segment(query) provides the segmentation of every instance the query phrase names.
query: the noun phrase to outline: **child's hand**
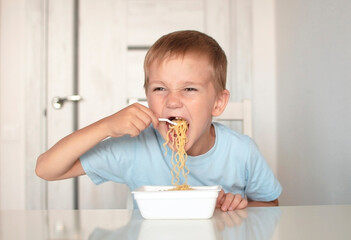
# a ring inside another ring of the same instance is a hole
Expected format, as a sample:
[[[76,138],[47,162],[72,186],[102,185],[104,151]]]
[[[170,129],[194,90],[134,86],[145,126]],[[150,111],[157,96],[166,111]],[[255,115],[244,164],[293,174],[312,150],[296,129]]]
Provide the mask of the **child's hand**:
[[[107,128],[108,136],[113,137],[119,137],[125,135],[130,135],[132,138],[138,135],[144,130],[152,123],[153,123],[156,128],[158,124],[158,120],[154,113],[148,108],[138,103],[135,103],[106,118],[102,120]]]
[[[247,199],[243,198],[240,194],[224,193],[224,192],[225,191],[221,190],[217,199],[216,206],[216,207],[221,209],[223,211],[231,211],[239,209],[243,209],[247,207],[248,203]]]

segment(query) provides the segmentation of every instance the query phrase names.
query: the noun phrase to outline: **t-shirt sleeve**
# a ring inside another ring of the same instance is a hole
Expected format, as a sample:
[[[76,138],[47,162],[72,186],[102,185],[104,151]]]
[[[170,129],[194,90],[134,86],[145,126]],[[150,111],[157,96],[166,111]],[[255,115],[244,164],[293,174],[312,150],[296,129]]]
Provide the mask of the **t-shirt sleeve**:
[[[134,153],[133,148],[135,144],[133,143],[133,139],[128,137],[124,137],[120,138],[110,138],[103,141],[98,144],[91,149],[80,157],[80,161],[85,172],[92,181],[96,184],[100,184],[109,181],[117,182],[122,183],[126,183],[132,174],[132,170],[133,154]]]
[[[255,143],[250,139],[250,144],[247,162],[246,165],[246,180],[247,182],[245,192],[248,198],[255,201],[272,201],[278,198],[282,192],[282,188],[279,182],[274,175],[271,169],[259,151]]]

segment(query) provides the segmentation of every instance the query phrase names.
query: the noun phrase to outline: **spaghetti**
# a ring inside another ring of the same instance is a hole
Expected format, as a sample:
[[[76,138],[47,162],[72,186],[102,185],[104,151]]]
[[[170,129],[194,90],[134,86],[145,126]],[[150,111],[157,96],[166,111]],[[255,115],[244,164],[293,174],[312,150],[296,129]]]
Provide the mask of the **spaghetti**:
[[[181,119],[172,120],[178,125],[169,125],[169,129],[167,133],[166,140],[164,144],[165,151],[165,155],[167,155],[167,150],[166,145],[171,141],[170,146],[172,150],[171,161],[172,167],[171,171],[172,179],[172,184],[176,187],[170,190],[191,190],[190,186],[187,183],[187,177],[189,173],[189,169],[187,168],[185,164],[187,160],[187,154],[185,150],[185,145],[188,141],[187,137],[186,132],[188,128],[188,125],[186,121]],[[180,173],[184,177],[184,181],[181,185]],[[176,153],[175,151],[176,148]]]

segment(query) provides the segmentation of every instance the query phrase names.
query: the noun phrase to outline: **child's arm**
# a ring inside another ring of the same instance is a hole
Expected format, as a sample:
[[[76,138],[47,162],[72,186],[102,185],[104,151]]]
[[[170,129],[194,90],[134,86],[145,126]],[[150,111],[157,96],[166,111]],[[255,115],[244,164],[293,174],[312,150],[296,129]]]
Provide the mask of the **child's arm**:
[[[276,199],[272,201],[267,202],[257,201],[253,201],[249,199],[248,203],[248,207],[264,207],[279,206],[279,202],[278,199]]]
[[[222,189],[217,199],[216,207],[221,209],[223,211],[230,211],[234,210],[243,209],[247,207],[253,207],[278,206],[278,199],[274,200],[275,201],[265,202],[248,200],[242,197],[241,194],[224,193]]]
[[[46,152],[40,155],[37,161],[36,170],[36,174],[40,177],[47,180],[56,180],[74,177],[85,174],[79,160],[80,156],[86,152],[101,141],[108,137],[120,137],[124,135],[130,135],[132,138],[138,135],[152,123],[153,123],[156,128],[158,124],[158,119],[150,109],[140,104],[135,103],[112,115],[98,121],[65,137],[58,142]]]

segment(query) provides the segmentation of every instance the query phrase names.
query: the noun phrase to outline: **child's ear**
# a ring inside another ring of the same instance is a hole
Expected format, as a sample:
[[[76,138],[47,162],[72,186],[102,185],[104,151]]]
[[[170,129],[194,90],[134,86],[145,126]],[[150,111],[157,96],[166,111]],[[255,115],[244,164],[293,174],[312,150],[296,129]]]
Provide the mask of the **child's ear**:
[[[228,90],[223,90],[222,92],[218,94],[216,101],[212,110],[212,116],[216,117],[220,115],[224,110],[229,100],[230,94]]]

